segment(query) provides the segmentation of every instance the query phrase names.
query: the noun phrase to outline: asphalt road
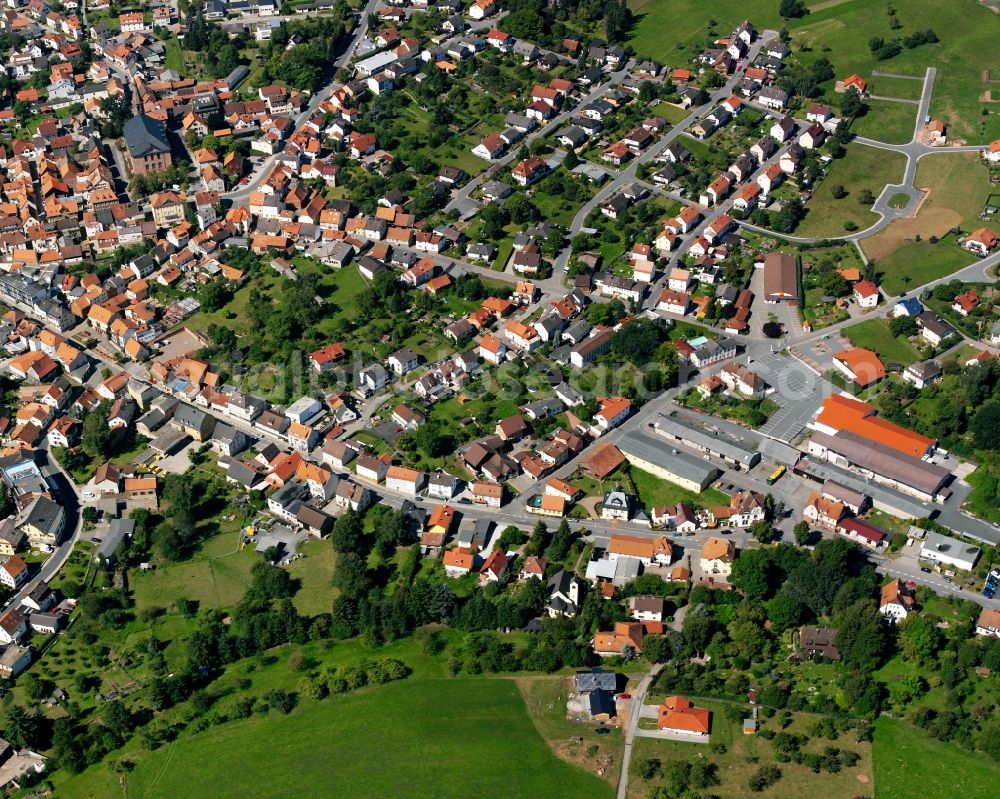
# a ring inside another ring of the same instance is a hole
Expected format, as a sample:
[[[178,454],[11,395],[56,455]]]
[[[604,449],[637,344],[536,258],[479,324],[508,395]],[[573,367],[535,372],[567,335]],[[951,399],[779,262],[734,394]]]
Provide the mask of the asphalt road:
[[[72,552],[76,543],[80,538],[82,530],[79,495],[73,481],[61,468],[49,452],[46,442],[39,451],[39,465],[44,477],[53,485],[58,495],[56,499],[63,506],[66,516],[64,540],[49,556],[37,571],[5,605],[5,607],[18,607],[21,603],[39,583],[50,581],[62,568]]]
[[[621,774],[616,795],[617,799],[626,799],[629,779],[629,767],[641,709],[645,697],[652,683],[662,668],[663,664],[656,664],[640,681],[639,685],[633,692],[630,707],[628,723],[624,734],[625,740],[622,761]]]
[[[367,4],[359,13],[359,21],[345,43],[343,52],[335,59],[330,68],[331,81],[327,86],[313,94],[305,109],[294,120],[294,130],[298,130],[302,125],[316,110],[340,85],[331,78],[337,71],[348,64],[369,30],[368,19],[380,6],[379,0],[368,0]],[[247,184],[221,196],[237,204],[248,199],[250,193],[258,188],[264,181],[277,161],[281,153],[277,153],[264,160]]]
[[[582,206],[572,221],[567,235],[569,239],[581,232],[588,215],[620,190],[627,184],[635,181],[638,166],[656,158],[692,124],[717,106],[721,102],[732,94],[741,77],[741,72],[737,71],[720,89],[710,95],[708,102],[694,110],[685,118],[639,156],[635,158],[590,200]],[[749,64],[757,56],[764,41],[778,34],[773,31],[764,31],[760,38],[750,49],[744,61]],[[554,273],[559,274],[566,270],[572,250],[567,246],[557,258],[554,264]]]
[[[628,73],[632,62],[630,60],[623,69],[611,74],[605,82],[594,88],[576,104],[565,109],[556,116],[531,132],[520,142],[515,145],[507,154],[500,158],[490,162],[490,167],[478,176],[467,182],[453,197],[445,207],[446,211],[459,209],[470,200],[472,194],[488,179],[502,174],[503,168],[515,159],[522,146],[528,146],[536,138],[548,135],[552,130],[558,130],[561,125],[576,115],[579,110],[605,94],[619,83]]]

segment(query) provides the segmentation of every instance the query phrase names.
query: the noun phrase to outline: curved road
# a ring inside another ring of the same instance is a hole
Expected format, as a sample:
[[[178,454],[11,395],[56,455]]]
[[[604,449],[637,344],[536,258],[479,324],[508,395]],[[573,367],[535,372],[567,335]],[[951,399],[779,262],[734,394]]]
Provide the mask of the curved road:
[[[567,232],[567,240],[580,233],[589,214],[628,183],[635,182],[638,166],[655,159],[691,125],[732,94],[742,76],[738,70],[722,87],[711,94],[707,102],[695,109],[685,118],[642,154],[635,158],[592,198],[582,206],[574,217]],[[776,31],[764,31],[759,39],[750,49],[744,61],[749,64],[757,56],[764,42],[778,35]],[[571,249],[568,245],[556,259],[553,268],[555,275],[566,270],[571,253]]]
[[[18,592],[5,603],[4,607],[17,607],[40,582],[48,582],[57,574],[67,561],[82,533],[82,518],[80,512],[79,494],[71,477],[62,470],[49,451],[47,442],[41,449],[43,461],[39,466],[44,476],[53,484],[66,515],[65,531],[73,530],[71,534],[64,533],[64,540],[46,560],[40,568]]]
[[[880,216],[879,220],[864,230],[837,236],[814,237],[780,234],[744,221],[737,222],[743,228],[794,243],[814,243],[820,241],[833,241],[858,242],[883,230],[896,219],[912,215],[912,210],[924,193],[914,185],[917,165],[922,157],[932,154],[949,154],[959,152],[983,152],[984,146],[968,145],[944,147],[935,147],[919,141],[929,110],[936,73],[935,67],[928,67],[923,80],[923,87],[917,110],[913,135],[910,141],[904,144],[891,144],[859,136],[853,136],[850,141],[869,147],[902,154],[907,158],[902,183],[885,185],[872,207],[872,211]],[[893,194],[907,194],[911,201],[903,208],[893,208],[888,203]]]

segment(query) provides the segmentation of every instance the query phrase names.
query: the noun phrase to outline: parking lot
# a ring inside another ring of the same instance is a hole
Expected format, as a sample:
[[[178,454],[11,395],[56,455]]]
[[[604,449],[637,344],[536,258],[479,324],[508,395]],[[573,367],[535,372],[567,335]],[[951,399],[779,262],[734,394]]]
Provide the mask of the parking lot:
[[[839,334],[835,333],[819,339],[809,341],[793,348],[795,355],[822,374],[831,369],[833,356],[838,353],[851,348],[850,343]]]
[[[160,459],[151,462],[150,467],[156,467],[160,472],[181,474],[187,471],[191,464],[190,456],[190,452],[199,448],[202,445],[189,438],[187,443],[178,450]]]
[[[204,343],[196,336],[186,329],[182,329],[173,333],[157,342],[161,348],[161,355],[166,360],[187,356],[203,347]]]
[[[780,407],[759,430],[762,434],[790,443],[803,430],[826,396],[836,391],[834,386],[818,376],[805,365],[791,356],[776,353],[748,362],[748,366],[762,377],[774,390],[767,396]]]

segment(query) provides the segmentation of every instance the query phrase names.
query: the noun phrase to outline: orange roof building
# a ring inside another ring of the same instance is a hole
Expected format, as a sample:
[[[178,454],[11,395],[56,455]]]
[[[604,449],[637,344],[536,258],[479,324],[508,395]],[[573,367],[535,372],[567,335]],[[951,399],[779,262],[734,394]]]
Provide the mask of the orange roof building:
[[[710,727],[710,713],[708,709],[696,707],[687,699],[677,696],[668,696],[658,708],[657,725],[659,729],[672,731],[679,734],[704,738],[708,738]]]
[[[877,410],[871,405],[843,395],[830,395],[825,400],[811,427],[832,436],[844,430],[874,443],[887,447],[915,458],[921,458],[932,450],[935,445],[934,439],[918,434],[875,416]]]
[[[670,573],[670,580],[678,582],[686,582],[690,580],[691,576],[691,570],[679,564],[674,566]]]
[[[602,479],[619,467],[626,460],[624,455],[614,444],[607,444],[598,448],[581,464],[581,468],[588,474],[596,479]]]
[[[732,561],[735,556],[735,546],[731,540],[714,537],[706,540],[702,549],[702,559]]]
[[[885,378],[886,374],[885,366],[873,351],[863,348],[855,348],[835,354],[833,362],[836,367],[859,387],[864,388],[873,385]]]
[[[867,90],[867,82],[856,73],[854,73],[842,81],[842,90],[845,91],[848,89],[853,88],[858,91],[859,94],[864,95]]]
[[[599,632],[595,635],[593,645],[595,653],[602,657],[608,656],[621,655],[626,648],[630,648],[637,654],[642,652],[643,628],[641,623],[622,621],[616,622],[612,632]]]
[[[541,495],[540,499],[539,508],[543,515],[564,516],[566,511],[566,501],[563,497],[547,493]]]
[[[445,551],[442,562],[449,577],[462,576],[471,572],[474,562],[474,557],[472,552],[466,549],[459,548]]]
[[[447,534],[451,529],[454,519],[454,508],[446,504],[435,506],[435,507],[428,521],[427,526],[428,532],[435,533]]]
[[[664,536],[653,538],[632,535],[614,534],[610,538],[607,552],[609,556],[628,556],[638,558],[648,563],[655,561],[662,564],[669,564],[672,559],[672,546],[668,539]]]

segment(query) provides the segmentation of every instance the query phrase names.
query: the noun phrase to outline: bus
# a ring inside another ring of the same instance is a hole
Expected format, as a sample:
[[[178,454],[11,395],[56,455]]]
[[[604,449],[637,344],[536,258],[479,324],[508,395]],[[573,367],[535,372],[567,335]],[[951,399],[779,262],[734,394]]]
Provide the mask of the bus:
[[[781,478],[786,471],[786,467],[782,465],[777,468],[771,473],[766,482],[769,486],[774,484],[777,480]]]

